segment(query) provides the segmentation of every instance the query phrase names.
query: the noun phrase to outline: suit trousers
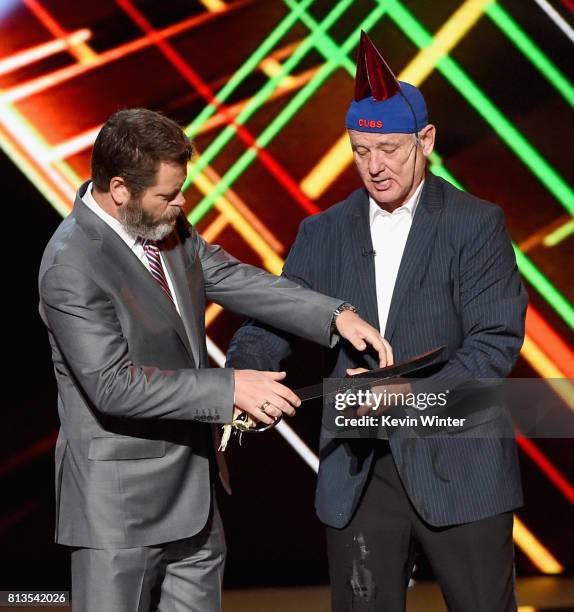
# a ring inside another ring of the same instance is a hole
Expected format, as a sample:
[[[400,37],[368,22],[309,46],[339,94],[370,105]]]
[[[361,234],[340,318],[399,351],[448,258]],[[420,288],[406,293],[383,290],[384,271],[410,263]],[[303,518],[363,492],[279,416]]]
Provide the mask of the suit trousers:
[[[375,459],[370,477],[357,509],[349,524],[342,529],[326,527],[333,612],[404,612],[406,603],[406,591],[417,553],[421,550],[428,559],[450,611],[455,612],[508,612],[516,610],[514,586],[514,552],[512,535],[513,515],[509,512],[469,523],[441,528],[433,527],[422,520],[408,498],[399,476],[387,441],[379,441],[377,445]]]
[[[212,508],[207,523],[199,533],[191,537],[159,545],[117,549],[101,549],[81,548],[72,551],[72,612],[221,612],[221,592],[226,549],[223,528],[214,495],[212,495]]]

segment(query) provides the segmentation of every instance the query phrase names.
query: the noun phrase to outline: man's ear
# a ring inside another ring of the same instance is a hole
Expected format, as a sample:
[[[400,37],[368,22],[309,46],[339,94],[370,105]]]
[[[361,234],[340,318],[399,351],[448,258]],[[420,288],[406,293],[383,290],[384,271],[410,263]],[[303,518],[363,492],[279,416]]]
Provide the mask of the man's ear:
[[[431,154],[434,149],[435,140],[436,132],[436,127],[432,124],[428,124],[423,130],[420,138],[422,147],[423,154],[426,158]]]
[[[130,193],[127,187],[123,178],[119,177],[114,177],[110,180],[109,191],[111,196],[116,205],[122,205],[129,201],[130,197]]]

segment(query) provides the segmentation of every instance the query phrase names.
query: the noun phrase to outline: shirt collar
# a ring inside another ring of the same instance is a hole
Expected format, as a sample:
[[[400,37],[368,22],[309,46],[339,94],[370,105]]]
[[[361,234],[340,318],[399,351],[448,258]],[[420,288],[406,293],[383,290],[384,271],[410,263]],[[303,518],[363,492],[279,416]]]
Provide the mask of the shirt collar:
[[[92,194],[93,182],[90,182],[85,193],[81,198],[84,204],[113,229],[122,239],[131,250],[133,248],[137,241],[138,240],[128,233],[120,222],[114,217],[105,211],[95,200]]]
[[[369,200],[370,205],[369,210],[369,218],[371,227],[377,215],[390,216],[398,214],[402,214],[406,211],[413,220],[420,198],[420,196],[425,180],[423,179],[415,191],[406,203],[401,206],[391,213],[385,210],[378,205],[370,195]]]

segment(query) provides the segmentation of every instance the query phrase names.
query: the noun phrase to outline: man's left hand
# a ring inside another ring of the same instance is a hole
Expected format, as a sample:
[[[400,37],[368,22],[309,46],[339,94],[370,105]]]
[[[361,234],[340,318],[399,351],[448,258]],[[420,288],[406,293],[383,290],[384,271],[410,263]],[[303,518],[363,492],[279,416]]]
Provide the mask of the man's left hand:
[[[336,320],[336,328],[340,336],[346,339],[359,351],[364,351],[369,344],[377,351],[379,358],[379,367],[385,367],[393,365],[393,355],[391,346],[381,335],[377,330],[362,319],[359,315],[352,311],[348,310],[341,313]]]
[[[407,381],[399,384],[395,381],[391,384],[383,384],[374,386],[370,390],[371,396],[383,396],[384,393],[391,394],[396,394],[403,397],[412,392],[411,384]],[[365,403],[358,407],[356,411],[357,416],[372,415],[379,415],[383,412],[385,408],[391,408],[397,405],[403,405],[398,403],[379,405],[378,410],[373,404]],[[349,377],[367,372],[368,370],[364,368],[350,368],[345,371]]]

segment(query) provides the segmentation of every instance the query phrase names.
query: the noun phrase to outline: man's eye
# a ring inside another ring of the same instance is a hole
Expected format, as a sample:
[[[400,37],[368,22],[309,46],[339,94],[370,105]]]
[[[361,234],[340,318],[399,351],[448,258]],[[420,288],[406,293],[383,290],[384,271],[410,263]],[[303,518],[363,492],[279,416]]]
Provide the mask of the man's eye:
[[[363,149],[357,149],[355,150],[359,156],[364,157],[368,152],[367,150]]]

